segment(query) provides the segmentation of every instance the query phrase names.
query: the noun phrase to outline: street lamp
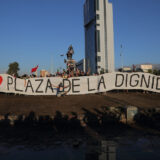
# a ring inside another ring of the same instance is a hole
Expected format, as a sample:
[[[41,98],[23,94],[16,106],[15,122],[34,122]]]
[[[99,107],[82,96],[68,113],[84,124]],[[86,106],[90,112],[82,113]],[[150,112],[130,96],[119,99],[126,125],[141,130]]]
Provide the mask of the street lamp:
[[[121,61],[122,73],[123,71],[124,64],[123,55],[123,47],[121,43],[121,49],[120,53]]]

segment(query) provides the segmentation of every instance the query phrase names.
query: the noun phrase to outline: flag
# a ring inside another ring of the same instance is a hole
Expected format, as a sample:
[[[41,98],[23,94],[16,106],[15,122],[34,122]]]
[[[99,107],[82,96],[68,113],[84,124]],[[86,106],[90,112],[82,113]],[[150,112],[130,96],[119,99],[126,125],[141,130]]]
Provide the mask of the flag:
[[[36,67],[31,69],[31,73],[36,72],[38,68],[38,64]]]

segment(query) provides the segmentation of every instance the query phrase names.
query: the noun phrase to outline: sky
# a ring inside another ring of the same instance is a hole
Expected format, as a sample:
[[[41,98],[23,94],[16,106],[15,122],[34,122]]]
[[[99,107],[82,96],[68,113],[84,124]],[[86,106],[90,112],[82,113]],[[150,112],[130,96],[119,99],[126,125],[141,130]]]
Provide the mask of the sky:
[[[39,65],[39,70],[44,69],[51,71],[55,71],[60,68],[65,68],[64,58],[59,55],[66,54],[69,45],[73,45],[75,52],[73,58],[77,61],[85,57],[85,41],[84,34],[83,11],[83,5],[85,0],[0,0],[0,73],[4,73],[8,68],[9,63],[16,61],[20,64],[20,73],[22,74],[26,73],[29,74],[31,69],[37,65]],[[121,61],[120,54],[122,51],[124,65],[129,65],[143,63],[149,63],[160,64],[160,0],[110,0],[113,4],[114,26],[114,37],[115,59],[115,67],[117,68],[121,66]],[[121,43],[123,47],[121,50]]]

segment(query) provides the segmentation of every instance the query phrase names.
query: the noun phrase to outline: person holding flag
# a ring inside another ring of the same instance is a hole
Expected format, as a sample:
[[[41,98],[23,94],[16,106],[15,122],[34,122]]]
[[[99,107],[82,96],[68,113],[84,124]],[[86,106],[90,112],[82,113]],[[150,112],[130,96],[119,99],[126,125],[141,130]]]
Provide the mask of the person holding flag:
[[[36,72],[36,76],[37,76],[37,70],[39,66],[37,64],[37,66],[31,69],[31,73],[32,73]]]

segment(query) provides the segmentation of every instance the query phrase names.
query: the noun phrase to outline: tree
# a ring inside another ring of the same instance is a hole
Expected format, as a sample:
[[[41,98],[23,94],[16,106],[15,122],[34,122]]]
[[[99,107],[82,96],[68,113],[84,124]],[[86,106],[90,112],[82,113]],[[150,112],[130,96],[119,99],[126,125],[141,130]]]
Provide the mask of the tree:
[[[106,68],[105,73],[109,73],[108,68],[107,70]]]
[[[103,67],[100,71],[100,74],[104,74],[104,69]]]
[[[154,68],[153,73],[154,75],[158,75],[158,71],[155,69]]]
[[[148,73],[152,73],[151,74],[154,72],[152,71],[154,70],[150,69],[149,68]]]
[[[122,68],[119,68],[118,71],[121,72],[122,72]]]
[[[18,77],[18,72],[20,69],[19,68],[19,64],[16,62],[11,63],[9,64],[9,68],[7,72],[8,74],[13,75],[17,77]]]
[[[153,71],[153,75],[154,74],[159,76],[160,74],[160,70],[158,70],[154,69]]]
[[[144,71],[140,68],[136,68],[136,72],[142,72]]]

